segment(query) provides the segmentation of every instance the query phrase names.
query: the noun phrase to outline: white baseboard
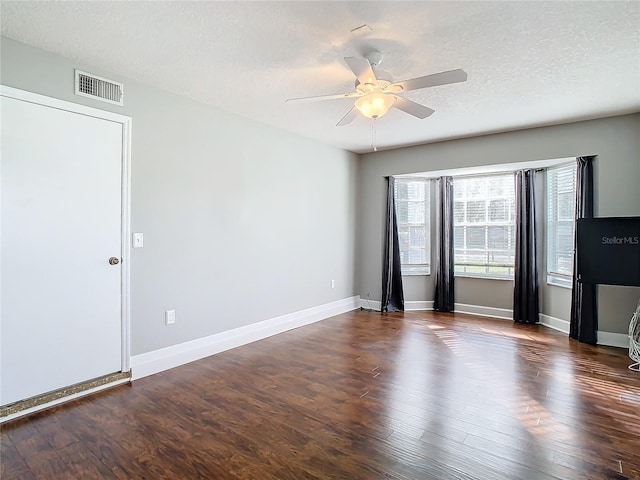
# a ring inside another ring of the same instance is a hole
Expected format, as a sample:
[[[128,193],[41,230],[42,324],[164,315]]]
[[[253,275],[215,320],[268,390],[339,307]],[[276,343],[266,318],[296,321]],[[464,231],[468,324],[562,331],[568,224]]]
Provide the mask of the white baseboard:
[[[629,348],[629,338],[627,334],[613,333],[612,332],[598,331],[597,334],[597,345],[610,346],[624,348]],[[569,334],[570,328],[570,322],[565,320],[560,319],[544,314],[540,314],[540,323],[545,326],[564,333]]]
[[[428,311],[433,310],[434,302],[432,301],[405,301],[405,311]]]
[[[405,311],[426,311],[433,310],[433,301],[405,301]],[[369,300],[360,298],[360,302],[359,306],[365,309],[369,309],[377,311],[381,311],[381,302],[376,300]]]
[[[455,303],[454,308],[455,313],[463,313],[509,320],[513,320],[513,313],[511,309],[506,309],[483,306]]]
[[[455,303],[455,312],[487,317],[509,320],[513,320],[513,310],[498,308],[474,305]],[[597,342],[599,345],[625,348],[629,348],[629,339],[627,334],[623,334],[600,331],[597,331],[598,338]],[[539,314],[539,323],[544,326],[564,333],[569,334],[569,322],[561,319],[544,314]],[[433,301],[405,301],[405,311],[426,311],[433,310]],[[381,310],[381,301],[369,300],[360,298],[359,306],[366,309]]]
[[[559,331],[563,333],[569,334],[569,322],[561,319],[544,314],[539,314],[539,320],[540,324],[549,328]]]
[[[244,345],[343,313],[357,309],[361,303],[359,297],[355,296],[266,320],[209,336],[134,356],[131,358],[132,380],[138,379],[176,367],[224,351]]]
[[[381,311],[381,302],[376,300],[371,300],[364,298],[360,297],[359,304],[359,308],[370,309],[376,311]]]
[[[511,310],[480,306],[455,303],[455,312],[460,313],[466,313],[481,316],[485,316],[512,320],[512,312]],[[432,311],[434,308],[434,301],[405,301],[405,311]],[[381,302],[376,300],[369,300],[360,298],[360,307],[379,311],[381,310]]]
[[[628,334],[613,333],[611,332],[597,331],[597,341],[598,345],[610,346],[628,349],[629,347],[629,338]]]

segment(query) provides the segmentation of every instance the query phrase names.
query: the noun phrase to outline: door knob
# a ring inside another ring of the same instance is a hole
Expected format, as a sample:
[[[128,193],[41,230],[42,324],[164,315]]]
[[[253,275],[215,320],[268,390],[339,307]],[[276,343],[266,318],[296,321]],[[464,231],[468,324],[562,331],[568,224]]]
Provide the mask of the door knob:
[[[116,265],[121,261],[116,257],[110,257],[109,260],[109,264],[112,265]]]

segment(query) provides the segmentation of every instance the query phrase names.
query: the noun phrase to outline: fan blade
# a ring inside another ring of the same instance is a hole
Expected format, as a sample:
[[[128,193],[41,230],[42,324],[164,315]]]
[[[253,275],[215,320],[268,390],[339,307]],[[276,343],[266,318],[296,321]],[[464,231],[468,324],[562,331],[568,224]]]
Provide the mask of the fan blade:
[[[405,112],[418,118],[423,119],[429,116],[434,113],[434,110],[430,108],[412,101],[400,96],[396,96],[396,100],[392,107],[397,108]]]
[[[347,112],[344,116],[336,125],[337,126],[343,126],[348,124],[352,122],[358,115],[358,111],[355,106],[352,109]]]
[[[345,57],[344,59],[348,66],[357,78],[359,82],[363,85],[369,83],[376,83],[377,81],[376,77],[374,73],[368,60],[363,58],[355,57]]]
[[[322,100],[326,100],[344,98],[349,98],[361,96],[362,95],[356,92],[351,93],[339,94],[332,95],[328,95],[308,97],[296,98],[292,99],[288,99],[284,102],[289,103],[306,103],[318,101]]]
[[[460,69],[448,71],[398,82],[397,82],[389,87],[398,86],[402,87],[402,91],[408,91],[442,85],[463,82],[467,80],[467,73]]]

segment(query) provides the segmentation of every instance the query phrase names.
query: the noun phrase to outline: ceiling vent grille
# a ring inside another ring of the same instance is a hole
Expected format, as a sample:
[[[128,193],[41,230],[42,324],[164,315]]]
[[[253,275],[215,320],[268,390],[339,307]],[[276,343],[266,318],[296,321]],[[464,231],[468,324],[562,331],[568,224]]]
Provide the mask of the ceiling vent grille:
[[[123,106],[123,84],[81,71],[75,69],[75,94],[81,96],[92,98],[99,101]]]

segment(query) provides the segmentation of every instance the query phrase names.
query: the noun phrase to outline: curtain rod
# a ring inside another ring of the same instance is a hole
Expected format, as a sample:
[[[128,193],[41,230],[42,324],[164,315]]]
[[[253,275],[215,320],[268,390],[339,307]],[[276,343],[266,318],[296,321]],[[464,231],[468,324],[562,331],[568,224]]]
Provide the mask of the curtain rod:
[[[474,174],[470,174],[450,175],[453,179],[460,178],[485,177],[500,176],[515,173],[521,170],[530,170],[525,168],[526,169],[504,170],[505,171],[491,172]],[[533,168],[534,172],[538,172],[546,170],[548,168],[538,168],[534,170]],[[440,177],[430,177],[435,179],[442,178]]]
[[[501,171],[478,173],[462,174],[431,176],[421,176],[418,174],[401,174],[397,176],[391,176],[396,179],[421,179],[436,180],[444,176],[449,176],[453,178],[487,177],[488,176],[497,176],[514,173],[520,170],[530,170],[527,168],[521,168],[517,169],[510,169]],[[572,162],[566,162],[546,167],[537,168],[533,169],[535,173],[547,170],[547,169],[567,164]]]

